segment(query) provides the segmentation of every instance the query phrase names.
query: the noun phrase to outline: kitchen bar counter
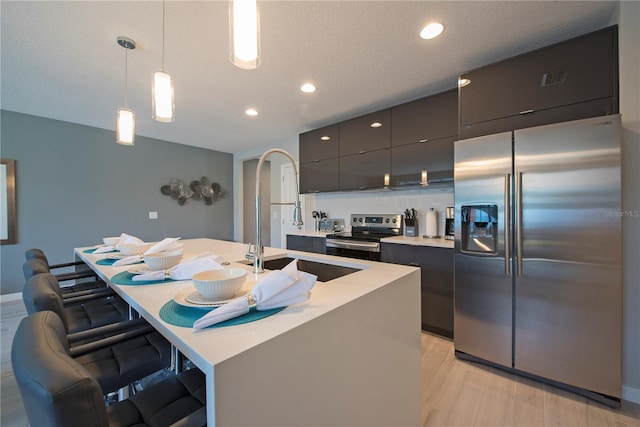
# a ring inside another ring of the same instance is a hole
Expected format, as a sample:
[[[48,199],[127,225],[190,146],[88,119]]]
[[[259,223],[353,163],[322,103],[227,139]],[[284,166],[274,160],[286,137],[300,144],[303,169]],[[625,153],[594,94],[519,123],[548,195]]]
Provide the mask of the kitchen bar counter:
[[[179,291],[192,285],[191,280],[154,285],[124,286],[110,284],[109,277],[130,267],[110,267],[95,265],[104,255],[84,254],[84,248],[76,248],[76,256],[86,262],[166,338],[207,375],[207,413],[209,426],[224,425],[332,426],[343,425],[420,425],[420,274],[417,268],[269,248],[265,248],[266,258],[288,254],[300,258],[359,268],[361,271],[326,282],[317,282],[308,303],[290,307],[272,316],[252,323],[200,331],[169,325],[158,317],[159,309]],[[207,250],[222,255],[228,261],[244,261],[246,244],[206,239],[184,240],[185,259]],[[233,267],[243,266],[232,262]]]
[[[410,245],[417,246],[437,247],[448,248],[454,248],[454,240],[447,240],[442,237],[434,238],[416,237],[398,236],[396,237],[390,237],[381,239],[381,243],[389,243]]]

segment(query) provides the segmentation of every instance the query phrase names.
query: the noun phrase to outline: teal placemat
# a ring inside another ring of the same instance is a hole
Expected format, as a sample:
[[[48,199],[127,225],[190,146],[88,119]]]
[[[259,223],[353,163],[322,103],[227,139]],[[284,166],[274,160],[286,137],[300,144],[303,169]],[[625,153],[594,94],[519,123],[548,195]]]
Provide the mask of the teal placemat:
[[[119,259],[104,258],[99,260],[95,263],[98,265],[107,266],[111,266]],[[141,260],[141,261],[135,263],[130,265],[132,265],[141,263],[145,262]]]
[[[91,248],[83,251],[83,253],[92,254],[96,250],[99,248]],[[104,253],[117,252],[115,251],[117,250],[111,250],[113,251],[103,252]]]
[[[145,285],[158,284],[172,282],[175,280],[169,279],[162,280],[156,281],[133,281],[134,274],[127,271],[123,271],[114,275],[110,280],[112,283],[122,285]]]
[[[209,309],[182,306],[170,299],[160,310],[159,314],[161,319],[170,324],[182,327],[193,327],[194,322],[206,314]],[[217,324],[209,326],[208,328],[216,328],[237,325],[251,322],[265,318],[284,310],[285,307],[262,311],[258,311],[255,307],[251,307],[249,312],[241,316],[221,322]]]

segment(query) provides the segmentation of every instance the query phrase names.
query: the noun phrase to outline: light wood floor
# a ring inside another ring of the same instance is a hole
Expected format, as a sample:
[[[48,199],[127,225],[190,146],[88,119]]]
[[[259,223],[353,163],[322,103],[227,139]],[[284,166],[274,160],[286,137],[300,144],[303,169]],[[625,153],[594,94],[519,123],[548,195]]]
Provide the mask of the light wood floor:
[[[539,427],[601,426],[640,427],[640,405],[624,401],[621,409],[614,410],[581,397],[534,381],[512,375],[487,367],[455,359],[452,341],[433,335],[422,333],[422,418],[424,426],[436,426]],[[22,427],[28,425],[26,417],[11,368],[10,357],[10,347],[16,327],[25,313],[22,301],[0,303],[1,339],[1,366],[2,370],[1,387],[0,426],[5,427]]]

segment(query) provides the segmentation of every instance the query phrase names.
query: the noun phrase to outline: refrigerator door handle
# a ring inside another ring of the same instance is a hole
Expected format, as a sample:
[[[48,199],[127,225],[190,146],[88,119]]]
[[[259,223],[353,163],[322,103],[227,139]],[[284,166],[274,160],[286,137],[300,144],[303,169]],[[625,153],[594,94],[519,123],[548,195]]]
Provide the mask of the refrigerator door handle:
[[[505,173],[504,192],[504,242],[505,272],[506,276],[511,274],[510,262],[511,254],[511,226],[510,222],[511,212],[511,194],[510,190],[511,186],[511,173]]]
[[[516,176],[516,248],[517,252],[516,256],[517,260],[516,274],[520,277],[523,273],[523,245],[522,232],[523,228],[522,223],[522,183],[523,173],[519,172]]]

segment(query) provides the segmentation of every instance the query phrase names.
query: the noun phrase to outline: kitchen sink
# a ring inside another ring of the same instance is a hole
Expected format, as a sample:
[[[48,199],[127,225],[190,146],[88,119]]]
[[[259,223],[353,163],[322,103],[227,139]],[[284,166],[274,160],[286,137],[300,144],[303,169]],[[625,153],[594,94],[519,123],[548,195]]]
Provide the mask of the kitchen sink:
[[[353,273],[361,270],[361,269],[336,265],[297,258],[299,259],[297,264],[298,270],[310,273],[315,275],[318,277],[317,281],[325,282]],[[284,268],[288,264],[296,258],[290,257],[289,256],[272,259],[264,259],[264,266],[265,270],[276,270]],[[251,265],[254,261],[248,261],[247,264]]]

